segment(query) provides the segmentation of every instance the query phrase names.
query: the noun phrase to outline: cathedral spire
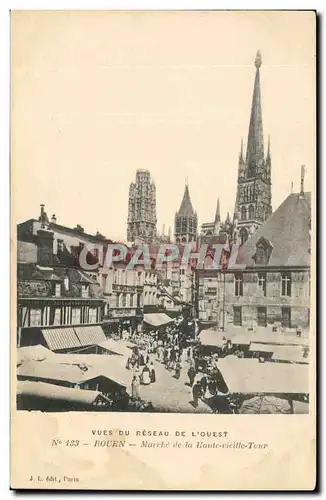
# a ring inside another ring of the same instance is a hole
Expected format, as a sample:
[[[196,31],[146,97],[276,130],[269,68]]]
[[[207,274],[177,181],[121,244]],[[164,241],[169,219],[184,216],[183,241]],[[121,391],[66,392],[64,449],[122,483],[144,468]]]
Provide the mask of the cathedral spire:
[[[188,179],[186,182],[185,189],[183,197],[178,213],[178,215],[191,215],[191,216],[195,214],[191,201],[190,197],[188,183]]]
[[[262,118],[261,101],[260,76],[260,69],[262,62],[260,50],[258,51],[255,60],[256,72],[252,102],[251,112],[248,136],[246,159],[250,169],[252,164],[256,168],[264,159],[263,130]]]

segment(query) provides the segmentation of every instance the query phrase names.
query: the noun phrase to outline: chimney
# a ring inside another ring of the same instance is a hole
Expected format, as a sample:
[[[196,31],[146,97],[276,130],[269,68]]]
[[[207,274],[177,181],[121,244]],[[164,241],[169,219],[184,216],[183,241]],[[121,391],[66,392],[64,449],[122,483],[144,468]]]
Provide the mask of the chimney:
[[[56,214],[53,214],[51,220],[52,223],[56,224],[57,219],[55,215]]]
[[[39,265],[44,266],[53,266],[53,251],[54,233],[45,229],[40,229],[37,233],[37,260]]]

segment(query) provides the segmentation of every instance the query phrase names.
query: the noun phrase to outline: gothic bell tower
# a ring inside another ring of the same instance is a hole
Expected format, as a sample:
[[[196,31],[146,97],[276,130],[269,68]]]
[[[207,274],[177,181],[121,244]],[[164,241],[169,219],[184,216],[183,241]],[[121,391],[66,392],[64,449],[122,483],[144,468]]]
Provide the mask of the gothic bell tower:
[[[244,158],[243,141],[241,141],[241,148],[239,156],[237,194],[235,208],[235,217],[238,221],[239,239],[241,244],[245,242],[252,233],[262,224],[268,219],[272,212],[271,197],[271,164],[270,141],[268,137],[268,145],[266,157],[264,155],[264,146],[260,81],[260,68],[262,64],[261,54],[259,50],[256,56],[255,63],[256,71],[249,128],[246,154]]]

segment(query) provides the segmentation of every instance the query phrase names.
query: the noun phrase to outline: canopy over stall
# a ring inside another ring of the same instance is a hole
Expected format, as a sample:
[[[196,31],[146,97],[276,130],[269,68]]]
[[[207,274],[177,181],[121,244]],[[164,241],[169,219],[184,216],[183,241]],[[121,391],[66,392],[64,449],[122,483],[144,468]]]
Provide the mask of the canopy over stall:
[[[239,411],[240,414],[288,414],[292,413],[292,409],[290,403],[286,399],[282,399],[274,396],[256,396],[251,398],[244,401]]]
[[[153,327],[159,327],[170,323],[174,320],[166,314],[164,313],[151,313],[149,314],[145,314],[144,317],[144,323]]]
[[[132,353],[132,350],[126,344],[116,341],[112,339],[107,339],[103,341],[98,343],[97,345],[103,349],[104,349],[112,353],[117,354],[121,356],[125,356],[129,357]]]
[[[250,346],[249,351],[254,352],[258,352],[273,353],[276,347],[275,345],[268,344],[264,344],[253,342],[252,342]]]
[[[284,361],[309,364],[309,351],[308,347],[296,346],[275,346],[273,355],[271,359],[278,361]]]
[[[25,361],[42,361],[51,358],[56,355],[52,351],[41,345],[37,345],[33,346],[29,346],[21,347],[17,348],[17,363],[18,365]]]
[[[223,347],[223,346],[226,342],[225,338],[225,334],[216,330],[210,329],[206,329],[208,330],[202,330],[199,335],[198,337],[200,341],[203,346],[218,347]]]
[[[88,405],[94,405],[98,400],[109,401],[106,397],[98,391],[87,390],[83,390],[41,382],[29,381],[17,381],[17,396],[32,397],[50,400],[64,401],[74,403],[78,403]]]
[[[261,363],[256,359],[240,359],[235,356],[228,356],[219,360],[219,368],[230,393],[257,394],[309,394],[309,376],[308,365],[281,363],[271,363],[269,362]]]

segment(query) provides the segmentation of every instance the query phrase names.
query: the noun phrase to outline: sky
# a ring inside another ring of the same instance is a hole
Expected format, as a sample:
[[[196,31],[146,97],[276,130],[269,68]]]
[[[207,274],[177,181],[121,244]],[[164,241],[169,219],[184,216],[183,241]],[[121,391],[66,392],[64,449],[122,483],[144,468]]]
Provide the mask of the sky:
[[[242,137],[246,148],[255,71],[254,61],[257,50],[262,53],[261,82],[263,124],[265,145],[270,134],[272,163],[272,202],[274,211],[290,193],[292,181],[295,193],[299,191],[301,165],[306,164],[305,191],[314,190],[316,152],[315,147],[315,20],[313,12],[241,11],[137,12],[17,11],[11,14],[11,164],[12,212],[15,223],[38,217],[42,202],[49,216],[56,214],[58,223],[71,227],[81,224],[88,233],[100,232],[110,239],[125,240],[129,186],[139,168],[149,170],[156,185],[158,230],[173,224],[174,216],[180,205],[187,177],[192,202],[201,223],[213,220],[218,196],[223,218],[234,210],[240,144]]]

